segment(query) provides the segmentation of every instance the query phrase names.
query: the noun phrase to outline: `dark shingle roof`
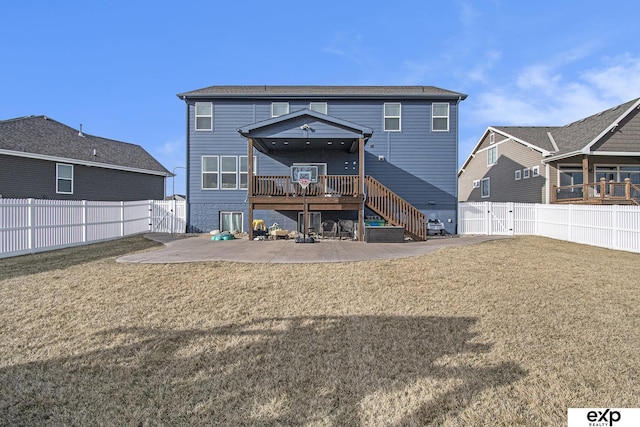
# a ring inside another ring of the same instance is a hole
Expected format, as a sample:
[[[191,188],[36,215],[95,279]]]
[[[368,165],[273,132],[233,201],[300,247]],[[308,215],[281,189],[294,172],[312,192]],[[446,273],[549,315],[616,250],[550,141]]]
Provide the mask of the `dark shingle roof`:
[[[554,156],[580,151],[591,143],[603,132],[620,118],[634,103],[638,102],[640,97],[563,126],[548,127],[538,126],[527,126],[523,127],[513,126],[491,126],[495,129],[502,131],[512,136],[548,151]],[[557,146],[557,152],[547,134],[550,133]]]
[[[552,153],[556,151],[556,149],[551,141],[548,134],[551,133],[558,127],[533,127],[511,126],[493,126],[493,128],[533,145]]]
[[[95,136],[84,133],[80,136],[79,131],[45,116],[31,116],[26,117],[0,121],[0,149],[92,163],[103,164],[110,167],[136,169],[164,174],[171,173],[139,145],[122,142]]]
[[[467,95],[431,86],[277,86],[261,85],[259,86],[212,86],[179,94],[179,98],[218,97],[324,97],[328,98],[337,97],[406,97],[466,99]]]

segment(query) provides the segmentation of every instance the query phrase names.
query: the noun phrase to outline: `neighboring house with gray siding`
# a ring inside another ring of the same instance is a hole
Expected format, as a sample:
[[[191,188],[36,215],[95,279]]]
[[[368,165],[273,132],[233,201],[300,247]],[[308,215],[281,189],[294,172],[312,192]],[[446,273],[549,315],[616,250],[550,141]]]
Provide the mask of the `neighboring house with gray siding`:
[[[491,126],[486,130],[458,173],[459,201],[476,201],[554,203],[629,204],[640,204],[640,99],[635,99],[564,126],[547,127],[541,126]]]
[[[448,232],[455,233],[457,218],[457,151],[459,103],[466,95],[430,86],[213,86],[177,95],[187,104],[187,170],[188,230],[195,232],[206,232],[211,230],[252,231],[253,219],[261,219],[270,225],[276,222],[284,229],[317,231],[323,221],[353,220],[361,231],[366,216],[380,216],[390,224],[405,227],[406,234],[417,239],[423,239],[427,218],[437,218],[445,222]],[[291,172],[291,166],[312,169],[315,181],[306,192],[309,223],[303,224],[302,192]]]
[[[165,177],[172,176],[170,172],[140,146],[86,134],[45,116],[31,116],[0,121],[0,198],[25,198],[75,200],[123,201],[153,199],[160,200],[164,199]]]

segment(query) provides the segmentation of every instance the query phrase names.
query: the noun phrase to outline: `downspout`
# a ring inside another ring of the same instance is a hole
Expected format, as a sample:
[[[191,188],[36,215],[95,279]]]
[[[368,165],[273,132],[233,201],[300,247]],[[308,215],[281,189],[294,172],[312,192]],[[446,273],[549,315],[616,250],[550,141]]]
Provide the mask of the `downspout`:
[[[186,225],[185,230],[188,234],[191,232],[190,227],[190,199],[191,201],[190,192],[190,143],[189,145],[190,137],[189,114],[189,105],[186,99],[186,95],[181,98],[185,102],[186,108],[186,128],[185,132],[186,136],[186,165],[185,188],[186,194],[185,213]]]
[[[460,217],[459,214],[459,204],[458,185],[459,181],[457,172],[458,168],[457,165],[459,153],[459,106],[462,99],[459,95],[456,105],[456,158],[456,168],[455,191],[455,216],[456,214],[455,221],[454,235],[458,235],[458,222]]]

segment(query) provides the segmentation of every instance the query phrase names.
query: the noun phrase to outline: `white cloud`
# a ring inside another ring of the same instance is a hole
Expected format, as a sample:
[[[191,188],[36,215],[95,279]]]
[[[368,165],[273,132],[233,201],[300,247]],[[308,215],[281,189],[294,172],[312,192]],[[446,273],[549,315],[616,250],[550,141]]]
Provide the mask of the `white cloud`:
[[[563,125],[640,96],[640,58],[625,56],[582,71],[571,70],[571,61],[566,59],[542,64],[534,64],[524,67],[516,76],[514,81],[473,97],[475,101],[470,100],[470,122],[474,124],[493,125]],[[582,58],[583,52],[575,51],[568,56],[574,59]]]

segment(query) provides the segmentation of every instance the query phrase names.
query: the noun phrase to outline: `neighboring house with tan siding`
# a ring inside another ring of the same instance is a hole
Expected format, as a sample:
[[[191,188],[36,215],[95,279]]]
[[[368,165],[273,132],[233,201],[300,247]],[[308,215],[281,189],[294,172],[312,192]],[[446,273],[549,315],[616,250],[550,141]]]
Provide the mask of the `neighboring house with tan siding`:
[[[564,126],[554,127],[532,126],[528,127],[510,126],[489,126],[458,173],[459,201],[477,201],[553,203],[632,204],[640,204],[640,98],[633,100]]]

